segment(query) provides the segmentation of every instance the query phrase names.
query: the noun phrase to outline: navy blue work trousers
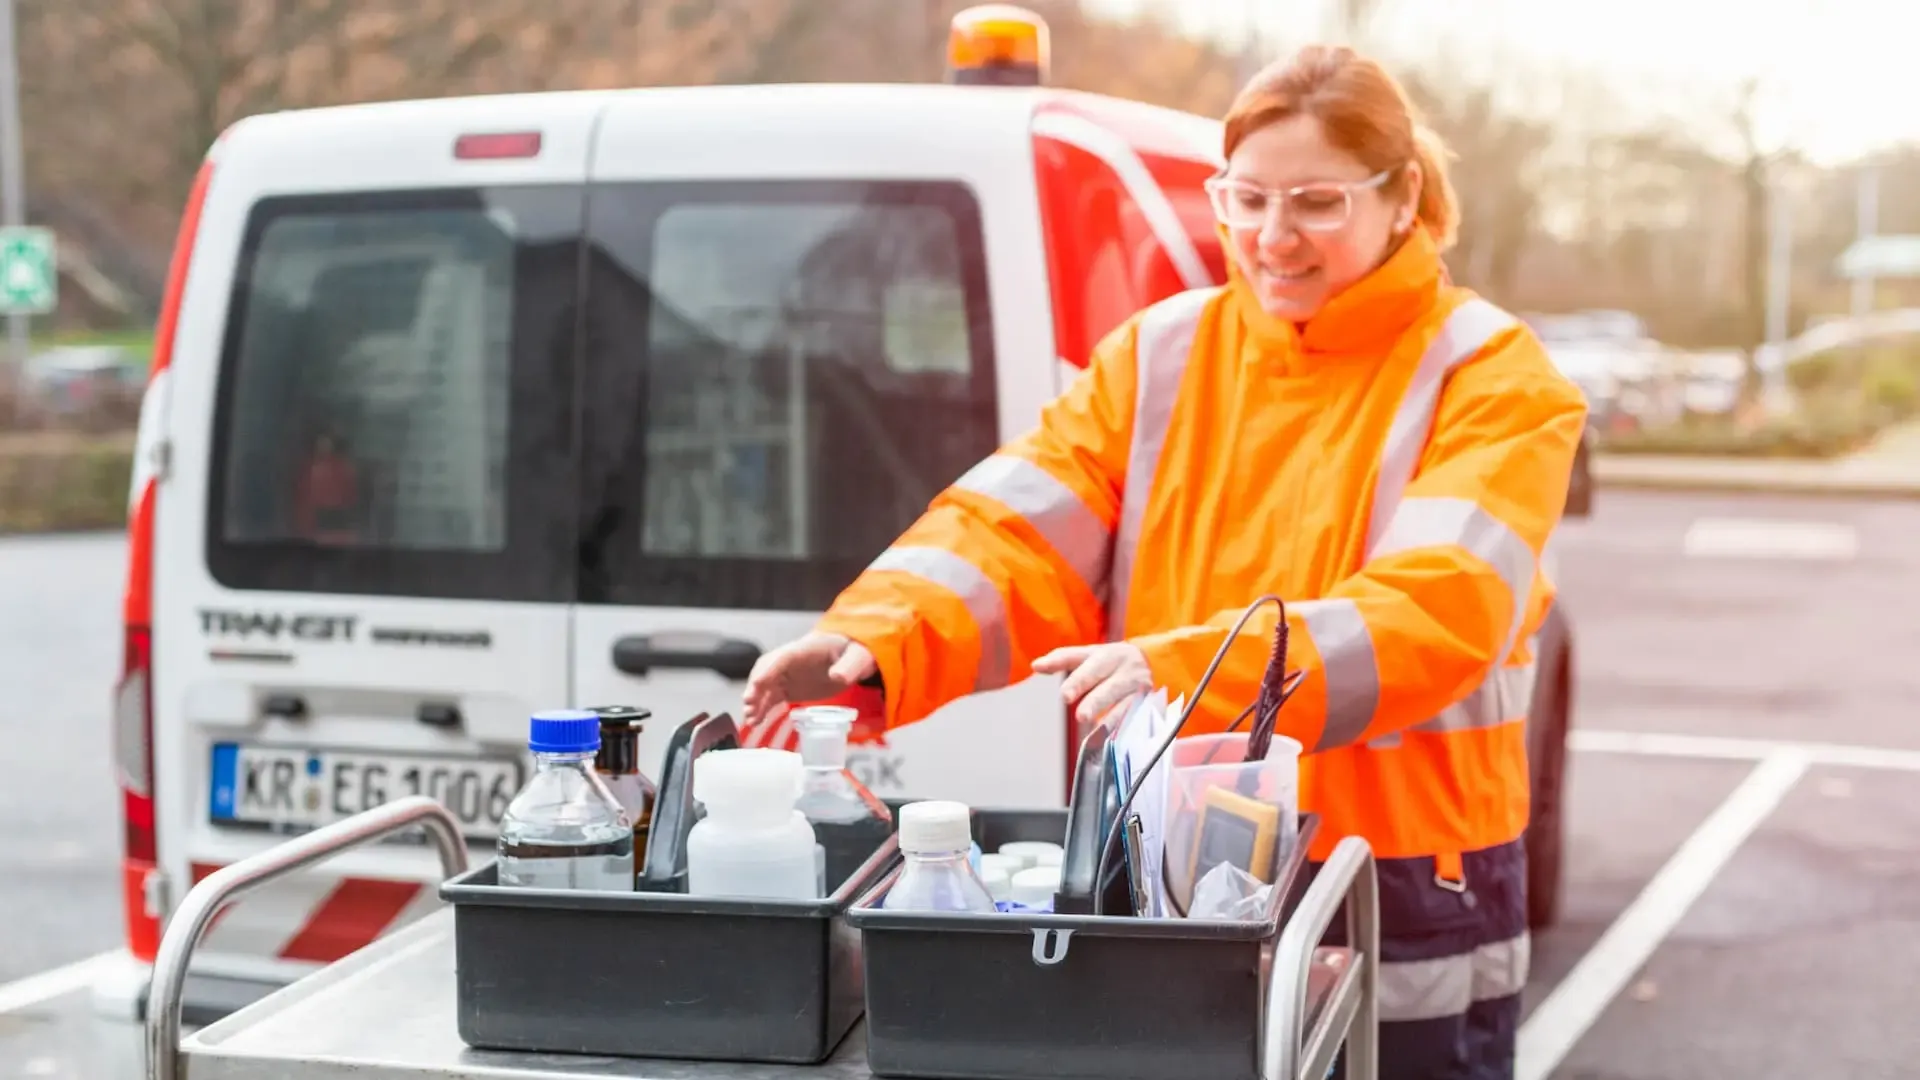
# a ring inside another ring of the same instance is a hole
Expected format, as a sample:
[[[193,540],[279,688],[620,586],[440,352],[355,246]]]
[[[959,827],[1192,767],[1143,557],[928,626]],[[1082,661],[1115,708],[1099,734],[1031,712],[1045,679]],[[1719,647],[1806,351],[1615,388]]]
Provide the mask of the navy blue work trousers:
[[[1525,847],[1518,841],[1464,854],[1461,881],[1439,881],[1433,858],[1381,859],[1378,863],[1381,925],[1380,1028],[1380,1080],[1512,1080],[1515,1064],[1515,1044],[1529,959]],[[1337,917],[1326,943],[1344,944],[1344,919]]]

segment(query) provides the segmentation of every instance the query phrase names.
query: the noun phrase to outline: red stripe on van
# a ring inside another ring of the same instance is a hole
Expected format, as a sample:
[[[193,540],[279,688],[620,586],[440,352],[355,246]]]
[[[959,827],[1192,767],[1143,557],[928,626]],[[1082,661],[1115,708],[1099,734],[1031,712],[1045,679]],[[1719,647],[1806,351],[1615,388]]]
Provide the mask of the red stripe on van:
[[[321,904],[311,912],[307,922],[279,953],[282,959],[327,962],[341,958],[370,943],[394,923],[403,910],[423,889],[420,883],[362,878],[344,878]]]

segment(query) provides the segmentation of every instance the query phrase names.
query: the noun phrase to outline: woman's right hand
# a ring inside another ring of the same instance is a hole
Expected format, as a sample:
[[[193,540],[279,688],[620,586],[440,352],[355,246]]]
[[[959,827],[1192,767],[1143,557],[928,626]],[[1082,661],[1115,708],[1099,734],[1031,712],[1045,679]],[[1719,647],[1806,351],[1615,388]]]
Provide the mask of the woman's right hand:
[[[758,723],[784,703],[825,699],[855,685],[877,673],[877,663],[869,650],[842,635],[815,632],[762,655],[751,670],[743,697],[743,722],[749,725]]]

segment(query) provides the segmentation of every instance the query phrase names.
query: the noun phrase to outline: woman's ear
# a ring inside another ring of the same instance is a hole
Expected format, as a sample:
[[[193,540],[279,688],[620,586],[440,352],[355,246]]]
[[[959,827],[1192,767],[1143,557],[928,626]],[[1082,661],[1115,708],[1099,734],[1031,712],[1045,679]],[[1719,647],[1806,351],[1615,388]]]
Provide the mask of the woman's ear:
[[[1406,163],[1405,203],[1397,220],[1397,231],[1403,231],[1410,229],[1416,216],[1423,192],[1424,174],[1419,161],[1415,160]]]

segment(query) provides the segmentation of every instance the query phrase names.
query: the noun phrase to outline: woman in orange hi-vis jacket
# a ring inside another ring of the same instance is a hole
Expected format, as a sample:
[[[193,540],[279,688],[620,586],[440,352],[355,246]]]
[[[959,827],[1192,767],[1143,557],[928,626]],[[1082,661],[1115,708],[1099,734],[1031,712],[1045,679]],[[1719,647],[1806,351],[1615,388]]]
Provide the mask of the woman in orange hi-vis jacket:
[[[1249,601],[1269,591],[1287,600],[1292,659],[1308,676],[1279,718],[1282,732],[1303,742],[1302,804],[1323,816],[1313,859],[1346,835],[1364,836],[1382,862],[1381,1075],[1395,1078],[1510,1076],[1528,953],[1522,845],[1530,792],[1523,729],[1532,671],[1528,646],[1552,595],[1538,560],[1561,514],[1585,418],[1585,401],[1518,320],[1449,281],[1441,260],[1458,220],[1441,149],[1383,68],[1345,48],[1313,47],[1257,76],[1225,119],[1226,170],[1208,185],[1231,260],[1229,285],[1176,295],[1137,314],[1100,343],[1088,369],[1040,422],[961,478],[840,596],[812,635],[766,654],[749,679],[744,706],[749,722],[787,701],[817,700],[878,676],[890,726],[913,722],[958,697],[1045,673],[1064,674],[1063,696],[1085,722],[1157,686],[1190,691]],[[1222,730],[1256,695],[1269,658],[1274,610],[1265,607],[1229,648],[1188,733]]]

